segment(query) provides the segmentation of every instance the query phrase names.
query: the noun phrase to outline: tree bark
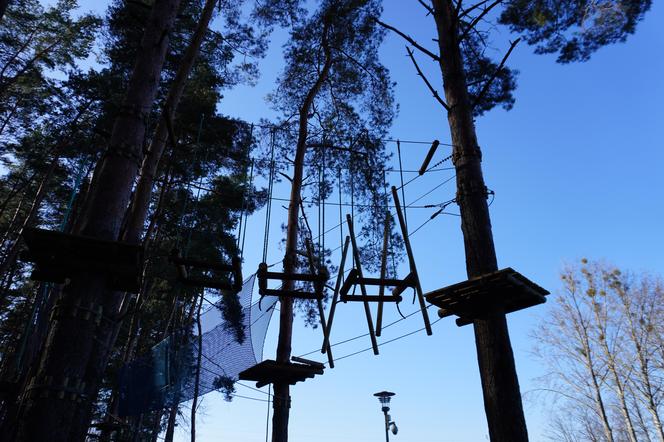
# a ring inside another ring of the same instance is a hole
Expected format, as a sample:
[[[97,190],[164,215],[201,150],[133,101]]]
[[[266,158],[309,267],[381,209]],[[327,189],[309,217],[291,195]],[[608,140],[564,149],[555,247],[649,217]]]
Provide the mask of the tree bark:
[[[101,376],[108,358],[122,297],[106,288],[102,274],[89,273],[73,279],[65,288],[56,308],[37,372],[23,394],[23,411],[19,424],[17,440],[79,441],[84,439]],[[79,233],[102,239],[117,240],[142,156],[142,145],[146,128],[146,117],[152,106],[157,90],[169,40],[168,35],[179,7],[180,0],[159,0],[154,3],[141,43],[121,113],[115,120],[109,146],[98,169],[98,178],[82,215]]]
[[[173,120],[187,81],[200,50],[201,45],[209,26],[217,0],[206,0],[198,25],[188,46],[179,63],[179,67],[171,86],[149,149],[141,165],[140,176],[128,213],[126,230],[123,235],[125,240],[131,242],[139,242],[146,219],[153,188],[154,178],[169,135],[166,120]]]
[[[461,213],[461,224],[464,240],[467,272],[469,279],[498,270],[487,202],[487,194],[481,167],[481,152],[478,144],[474,125],[472,104],[469,99],[462,56],[458,38],[456,10],[452,0],[433,0],[434,18],[436,23],[440,56],[440,66],[448,110],[448,122],[454,147],[453,157],[457,180],[457,200]],[[528,436],[517,375],[504,311],[494,311],[487,319],[474,321],[475,338],[486,413],[490,437],[493,442],[522,442],[528,440]]]
[[[329,24],[325,23],[322,32],[322,42],[325,58],[324,64],[316,81],[307,94],[299,112],[299,119],[298,136],[287,221],[287,227],[286,246],[283,269],[286,274],[296,273],[297,267],[297,249],[299,218],[299,214],[308,130],[308,116],[310,112],[315,98],[328,76],[332,65],[332,57],[327,38]],[[290,403],[289,384],[281,382],[274,382],[273,407],[272,442],[288,442],[288,427]],[[280,302],[280,314],[278,342],[276,358],[278,362],[290,362],[291,349],[293,318],[293,299],[288,297],[281,297]],[[294,281],[285,281],[283,290],[294,290]]]

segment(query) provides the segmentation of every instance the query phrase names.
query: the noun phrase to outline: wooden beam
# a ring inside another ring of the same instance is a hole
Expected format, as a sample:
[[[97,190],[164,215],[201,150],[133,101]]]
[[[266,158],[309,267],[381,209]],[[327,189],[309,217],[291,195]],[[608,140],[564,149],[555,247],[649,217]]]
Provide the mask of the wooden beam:
[[[380,280],[384,281],[386,276],[387,266],[387,253],[390,228],[390,214],[389,210],[386,210],[382,252],[381,261]],[[384,284],[379,284],[379,297],[380,299],[378,303],[376,326],[376,336],[381,336],[382,328],[383,306],[382,297],[384,296],[385,286]],[[365,278],[364,284],[368,284]]]
[[[430,148],[424,161],[419,170],[419,176],[423,175],[426,171],[430,162],[431,161],[434,154],[440,143],[439,140],[434,140],[431,147]]]
[[[337,302],[338,302],[340,287],[342,283],[343,279],[346,258],[350,240],[350,236],[346,236],[343,248],[342,257],[339,268],[339,272],[338,274],[331,306],[327,326],[327,330],[325,334],[324,341],[322,347],[321,352],[325,353],[326,349],[329,344],[329,340]]]
[[[420,307],[424,322],[427,335],[432,335],[432,330],[425,303],[423,293],[419,279],[410,242],[407,229],[401,207],[396,187],[392,185],[392,193],[397,214],[402,233],[402,235],[409,261],[411,272],[415,279],[415,287]]]
[[[354,234],[353,221],[350,215],[347,213],[347,222],[349,229],[349,235],[351,240],[353,255],[355,262],[355,266],[359,278],[363,278],[359,252]],[[379,352],[370,309],[368,302],[365,299],[364,304],[364,308],[372,346],[373,352],[376,356]],[[360,283],[361,292],[363,296],[367,296],[366,288],[364,284]]]

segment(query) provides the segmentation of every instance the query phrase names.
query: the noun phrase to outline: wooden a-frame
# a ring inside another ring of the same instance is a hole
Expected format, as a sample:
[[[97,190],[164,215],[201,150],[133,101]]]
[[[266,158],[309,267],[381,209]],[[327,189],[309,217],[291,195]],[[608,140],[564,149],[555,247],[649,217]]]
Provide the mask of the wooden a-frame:
[[[380,278],[367,278],[363,275],[359,252],[354,231],[353,221],[350,215],[346,215],[349,232],[344,244],[341,261],[325,335],[325,339],[322,349],[323,354],[329,347],[329,338],[337,303],[353,301],[363,302],[371,341],[374,354],[379,354],[376,336],[380,336],[382,327],[383,306],[385,302],[400,302],[402,298],[401,294],[409,287],[415,288],[427,335],[431,335],[432,331],[416,266],[405,222],[396,188],[392,186],[392,193],[408,259],[410,272],[404,279],[392,279],[386,278],[386,268],[390,226],[390,220],[389,211],[387,211],[384,231]],[[349,244],[351,244],[354,264],[346,280],[342,284]],[[376,327],[375,332],[369,302],[378,302]],[[378,286],[379,290],[378,295],[368,295],[366,286]],[[352,288],[359,285],[361,295],[348,294]],[[384,290],[388,287],[393,287],[391,294],[386,295]]]

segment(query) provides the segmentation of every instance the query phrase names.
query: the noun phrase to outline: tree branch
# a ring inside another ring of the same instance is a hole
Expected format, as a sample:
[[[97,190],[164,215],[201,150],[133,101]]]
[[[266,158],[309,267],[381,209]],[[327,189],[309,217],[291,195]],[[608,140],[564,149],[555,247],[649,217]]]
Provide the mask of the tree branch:
[[[418,74],[423,80],[431,92],[434,98],[448,111],[450,110],[449,106],[445,102],[439,95],[437,91],[433,87],[421,70],[414,57],[412,50],[408,47],[406,47],[408,54],[416,69]]]
[[[427,4],[422,0],[418,0],[418,1],[428,12],[428,14],[434,15],[434,11],[432,7]]]
[[[506,62],[511,53],[518,43],[520,42],[521,38],[517,38],[516,40],[512,42],[509,49],[501,61],[498,67],[492,76],[485,84],[475,100],[473,104],[473,108],[479,104],[490,87],[493,82],[497,77],[501,70],[503,69]]]
[[[434,61],[438,62],[440,61],[440,57],[422,46],[418,43],[412,38],[394,27],[383,22],[376,18],[373,18],[377,23],[385,28],[394,32],[403,38],[416,48],[433,59]]]
[[[471,12],[481,6],[487,3],[490,0],[483,0],[470,7],[459,14],[457,18],[460,20],[461,19],[466,16]]]
[[[485,7],[481,13],[469,24],[463,35],[459,38],[459,42],[463,41],[467,37],[470,32],[492,9],[504,0],[496,0],[489,5],[489,6]]]

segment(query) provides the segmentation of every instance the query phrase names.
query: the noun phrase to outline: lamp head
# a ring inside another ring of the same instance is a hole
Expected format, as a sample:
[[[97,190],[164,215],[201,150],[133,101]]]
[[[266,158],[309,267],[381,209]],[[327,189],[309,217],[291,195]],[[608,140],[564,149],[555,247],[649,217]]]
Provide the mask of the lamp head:
[[[389,411],[389,406],[391,398],[391,397],[395,395],[395,393],[387,391],[380,391],[382,392],[375,393],[374,396],[378,397],[379,400],[382,406],[382,411],[385,412]]]

